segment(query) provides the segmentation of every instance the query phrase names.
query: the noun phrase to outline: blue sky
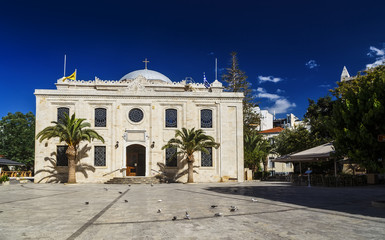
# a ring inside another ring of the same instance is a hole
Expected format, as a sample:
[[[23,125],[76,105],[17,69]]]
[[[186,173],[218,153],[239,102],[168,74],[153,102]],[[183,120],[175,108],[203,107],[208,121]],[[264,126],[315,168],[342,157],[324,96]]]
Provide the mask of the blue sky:
[[[35,112],[35,98],[33,94],[35,89],[54,89],[56,80],[63,75],[63,54],[67,54],[67,75],[78,69],[78,79],[91,80],[96,76],[105,80],[118,80],[127,73],[144,67],[143,58],[149,58],[149,68],[163,73],[173,81],[178,81],[190,76],[197,82],[203,82],[203,71],[210,83],[214,80],[214,59],[218,57],[218,69],[222,70],[229,66],[230,52],[237,51],[240,67],[247,75],[261,108],[276,112],[279,117],[291,112],[302,119],[308,105],[308,98],[316,99],[327,94],[329,89],[335,87],[345,64],[352,76],[363,70],[370,64],[383,61],[385,46],[385,1],[186,1],[21,1],[16,0],[0,2],[0,77],[2,98],[0,110],[0,118],[10,112]]]

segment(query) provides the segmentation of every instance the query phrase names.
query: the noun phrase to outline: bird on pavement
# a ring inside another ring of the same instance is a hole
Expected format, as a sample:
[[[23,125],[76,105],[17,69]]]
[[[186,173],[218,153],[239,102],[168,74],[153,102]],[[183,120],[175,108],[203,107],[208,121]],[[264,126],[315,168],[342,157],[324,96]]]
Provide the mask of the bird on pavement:
[[[217,205],[211,205],[211,208],[215,208],[219,206]]]
[[[85,202],[85,205],[89,205],[89,202]]]
[[[233,212],[237,211],[239,209],[235,206],[230,206],[230,211]]]
[[[175,216],[171,219],[174,221],[178,218]]]
[[[214,217],[215,216],[216,217],[220,217],[224,215],[221,213],[215,213]]]
[[[251,200],[254,202],[258,202],[258,200],[253,198]]]
[[[185,217],[185,219],[190,220],[190,216],[186,210]]]

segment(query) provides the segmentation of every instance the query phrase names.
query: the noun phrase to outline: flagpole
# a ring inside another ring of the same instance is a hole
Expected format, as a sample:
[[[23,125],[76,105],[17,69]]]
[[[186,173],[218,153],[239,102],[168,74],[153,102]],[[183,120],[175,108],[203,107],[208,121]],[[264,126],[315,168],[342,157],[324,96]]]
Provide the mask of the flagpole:
[[[65,77],[66,69],[66,53],[64,56],[64,72],[63,77]]]
[[[217,80],[217,58],[215,58],[215,80]]]

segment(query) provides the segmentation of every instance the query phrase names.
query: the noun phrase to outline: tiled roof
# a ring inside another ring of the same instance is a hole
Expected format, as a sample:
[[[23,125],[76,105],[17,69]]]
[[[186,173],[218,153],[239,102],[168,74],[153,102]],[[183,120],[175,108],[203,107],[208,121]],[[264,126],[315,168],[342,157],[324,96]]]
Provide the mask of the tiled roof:
[[[275,133],[279,133],[285,129],[281,127],[274,127],[276,128],[269,129],[259,132],[260,133],[264,134]]]

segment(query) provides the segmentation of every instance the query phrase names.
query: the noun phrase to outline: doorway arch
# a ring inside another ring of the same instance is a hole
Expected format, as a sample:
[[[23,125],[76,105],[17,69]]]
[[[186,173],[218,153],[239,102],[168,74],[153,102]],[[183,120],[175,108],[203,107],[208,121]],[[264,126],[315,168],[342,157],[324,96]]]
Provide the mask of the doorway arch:
[[[146,160],[146,149],[144,146],[137,144],[132,144],[134,145],[127,146],[126,149],[126,165],[127,169],[126,172],[126,176],[145,176],[146,166],[145,162]]]

